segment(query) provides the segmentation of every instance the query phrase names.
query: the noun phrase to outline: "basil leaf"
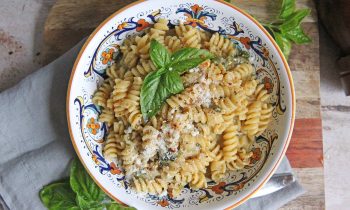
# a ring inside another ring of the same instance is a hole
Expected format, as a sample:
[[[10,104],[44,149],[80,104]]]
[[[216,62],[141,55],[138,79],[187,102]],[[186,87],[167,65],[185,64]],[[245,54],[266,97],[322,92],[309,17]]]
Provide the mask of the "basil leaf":
[[[130,207],[126,207],[120,204],[116,203],[109,203],[111,204],[107,204],[106,207],[107,210],[136,210],[136,208]]]
[[[286,38],[284,36],[277,32],[275,32],[274,35],[276,43],[278,44],[280,48],[286,59],[288,59],[291,49],[291,42]]]
[[[281,11],[279,15],[279,18],[284,19],[285,19],[294,12],[295,8],[295,0],[282,0]]]
[[[157,68],[161,68],[164,67],[169,63],[170,59],[170,55],[167,49],[160,43],[157,40],[153,39],[151,40],[150,49],[150,56],[152,61]]]
[[[289,31],[285,33],[285,36],[292,41],[297,44],[311,43],[311,38],[306,35],[300,26],[298,26],[292,30]]]
[[[73,191],[79,196],[80,200],[85,200],[86,202],[95,201],[99,202],[103,201],[106,197],[105,193],[101,190],[98,186],[91,178],[85,170],[81,163],[77,160],[73,160],[70,171],[70,184]]]
[[[160,109],[162,105],[167,98],[173,94],[176,94],[180,92],[184,89],[182,81],[180,76],[177,72],[165,71],[162,69],[148,74],[144,80],[143,84],[141,89],[140,98],[141,111],[144,117],[145,118],[149,118],[155,115]]]
[[[161,78],[164,78],[160,81],[164,81],[164,85],[168,90],[170,93],[175,94],[176,94],[184,90],[184,87],[180,76],[177,72],[173,71],[166,74]]]
[[[77,210],[81,209],[77,206],[75,199],[75,194],[70,187],[69,181],[65,181],[67,182],[60,183],[56,183],[45,186],[40,192],[39,194],[41,200],[45,207],[46,207],[50,210],[59,210],[63,209],[72,210]]]
[[[279,26],[281,27],[279,27],[282,32],[283,33],[287,33],[287,32],[292,30],[299,26],[302,20],[310,13],[310,9],[303,9],[295,12],[288,16],[288,18],[284,23]]]
[[[170,94],[170,93],[161,81],[161,77],[163,76],[159,74],[157,70],[148,74],[145,78],[143,84],[141,88],[140,99],[141,111],[144,117],[145,118],[154,116],[160,108],[163,102]]]
[[[85,198],[78,195],[76,197],[76,202],[79,206],[80,208],[86,210],[84,209],[88,210],[92,209],[97,210],[101,210],[105,207],[104,206],[101,201],[86,200]]]
[[[169,68],[168,66],[169,71],[175,71],[181,74],[189,69],[193,68],[197,66],[206,60],[214,57],[214,55],[209,52],[209,51],[201,49],[191,48],[184,48],[174,53],[171,57],[171,60]]]

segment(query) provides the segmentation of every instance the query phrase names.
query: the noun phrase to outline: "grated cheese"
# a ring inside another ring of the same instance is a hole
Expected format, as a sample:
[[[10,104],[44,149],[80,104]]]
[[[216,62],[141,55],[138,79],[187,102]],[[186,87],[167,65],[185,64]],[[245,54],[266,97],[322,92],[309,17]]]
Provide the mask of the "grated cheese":
[[[200,71],[200,68],[198,67],[197,67],[190,69],[189,72],[192,73],[196,73]]]
[[[132,133],[132,129],[130,125],[128,128],[124,130],[124,133],[127,134],[131,134]]]

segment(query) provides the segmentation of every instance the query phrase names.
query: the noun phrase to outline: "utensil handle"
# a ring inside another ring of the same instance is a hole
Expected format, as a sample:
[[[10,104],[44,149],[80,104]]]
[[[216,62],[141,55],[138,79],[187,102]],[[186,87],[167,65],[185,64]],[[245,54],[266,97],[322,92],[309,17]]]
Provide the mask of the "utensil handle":
[[[280,173],[282,174],[277,174],[273,175],[270,179],[259,191],[254,194],[251,198],[254,198],[266,195],[277,191],[295,182],[296,180],[293,174],[291,173]]]

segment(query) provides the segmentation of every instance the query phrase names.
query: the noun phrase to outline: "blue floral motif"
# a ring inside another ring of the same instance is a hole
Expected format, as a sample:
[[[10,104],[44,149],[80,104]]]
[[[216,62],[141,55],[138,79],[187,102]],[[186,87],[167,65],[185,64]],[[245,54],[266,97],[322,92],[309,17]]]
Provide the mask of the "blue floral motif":
[[[185,23],[184,24],[193,26],[194,27],[198,26],[198,27],[202,29],[211,32],[215,32],[209,28],[208,27],[205,23],[205,20],[208,18],[212,20],[216,20],[217,15],[215,14],[204,10],[203,7],[202,7],[197,4],[192,5],[194,6],[190,6],[190,10],[189,8],[182,7],[184,8],[178,8],[176,11],[176,13],[184,13],[184,14],[187,18]]]

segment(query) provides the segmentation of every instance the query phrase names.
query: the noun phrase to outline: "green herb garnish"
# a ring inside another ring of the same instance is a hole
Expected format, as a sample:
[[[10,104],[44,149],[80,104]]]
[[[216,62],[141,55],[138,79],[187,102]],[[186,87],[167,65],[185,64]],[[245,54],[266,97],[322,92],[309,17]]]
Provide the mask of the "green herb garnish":
[[[310,9],[304,9],[296,10],[295,0],[281,0],[281,8],[280,12],[275,21],[268,23],[261,23],[269,32],[274,38],[277,44],[278,44],[286,58],[288,59],[291,49],[292,43],[303,44],[311,42],[311,38],[306,35],[301,27],[301,23],[304,18],[310,14]]]
[[[81,164],[78,160],[74,160],[71,165],[70,174],[70,178],[46,186],[42,188],[39,194],[42,202],[49,210],[60,210],[64,209],[71,210],[100,210],[104,209],[111,210],[134,210],[135,208],[130,207],[126,207],[111,200],[98,186],[90,177]]]
[[[156,40],[152,40],[150,47],[150,56],[152,61],[157,68],[157,70],[148,74],[144,80],[141,90],[140,98],[141,110],[144,118],[149,118],[155,115],[160,109],[165,100],[172,95],[181,92],[184,88],[180,75],[188,70],[197,66],[206,60],[214,57],[209,51],[201,49],[191,48],[184,48],[176,52],[171,55],[165,47]]]
[[[296,7],[295,0],[280,0],[281,4],[281,8],[279,14],[275,19],[276,20],[266,23],[259,21],[268,31],[272,35],[282,51],[287,60],[291,51],[292,43],[299,44],[311,43],[311,38],[305,34],[301,26],[301,23],[304,18],[310,14],[310,9],[303,9],[297,10]],[[230,0],[225,0],[225,1],[230,3]]]

